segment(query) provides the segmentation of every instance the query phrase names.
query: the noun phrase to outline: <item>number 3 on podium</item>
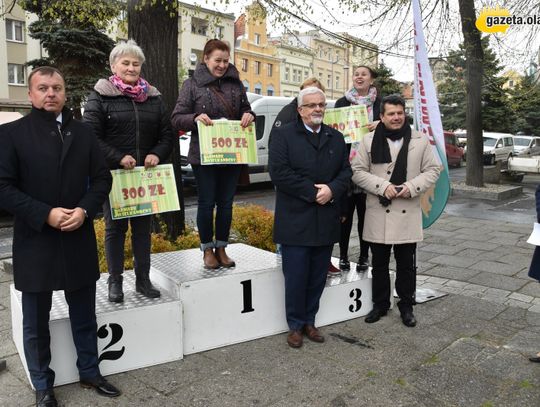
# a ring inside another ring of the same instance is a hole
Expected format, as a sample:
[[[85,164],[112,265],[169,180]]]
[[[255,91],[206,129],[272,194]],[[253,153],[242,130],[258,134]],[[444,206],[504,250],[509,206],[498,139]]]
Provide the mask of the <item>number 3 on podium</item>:
[[[354,289],[350,291],[349,297],[353,299],[354,304],[349,305],[349,311],[352,313],[357,312],[361,309],[362,305],[362,302],[360,298],[361,298],[362,292],[359,288],[354,288]]]

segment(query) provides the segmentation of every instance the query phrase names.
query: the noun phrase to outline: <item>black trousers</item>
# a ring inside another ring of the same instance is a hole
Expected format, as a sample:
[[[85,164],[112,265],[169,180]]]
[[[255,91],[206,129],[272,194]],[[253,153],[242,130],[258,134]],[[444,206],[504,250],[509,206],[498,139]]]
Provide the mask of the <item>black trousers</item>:
[[[112,218],[109,200],[107,199],[103,205],[103,213],[105,221],[105,251],[108,271],[111,276],[116,277],[120,276],[124,270],[124,253],[125,239],[128,228],[128,223],[131,227],[131,235],[132,249],[134,260],[134,269],[136,275],[146,279],[149,275],[150,265],[151,239],[151,216],[143,216],[114,220]]]
[[[396,261],[396,280],[395,285],[397,293],[400,299],[398,306],[401,312],[413,309],[414,297],[416,286],[416,243],[398,244],[390,245],[374,243],[370,243],[372,254],[373,296],[374,307],[383,310],[389,309],[391,292],[390,288],[389,265],[391,250],[393,246],[394,252],[394,257]]]
[[[344,196],[343,211],[343,215],[347,218],[341,225],[341,231],[339,244],[340,250],[340,258],[344,259],[348,259],[348,252],[350,236],[352,229],[353,220],[355,209],[356,209],[358,220],[357,226],[360,243],[360,258],[364,258],[367,259],[369,254],[369,243],[362,239],[366,206],[366,193],[360,193],[345,197]]]
[[[36,390],[44,390],[54,387],[55,373],[49,366],[51,359],[49,321],[49,315],[52,303],[52,292],[44,292],[34,293],[22,292],[23,325],[23,341],[25,356],[32,384]],[[97,341],[97,327],[95,311],[95,303],[96,287],[95,285],[70,292],[64,292],[65,298],[68,304],[70,321],[73,340],[77,353],[77,367],[81,379],[91,379],[99,375]]]
[[[326,283],[328,268],[330,262],[333,245],[323,246],[295,246],[282,244],[282,265],[285,281],[285,294],[286,316],[288,325],[291,330],[300,330],[306,325],[314,325],[316,315],[318,311],[320,299]]]

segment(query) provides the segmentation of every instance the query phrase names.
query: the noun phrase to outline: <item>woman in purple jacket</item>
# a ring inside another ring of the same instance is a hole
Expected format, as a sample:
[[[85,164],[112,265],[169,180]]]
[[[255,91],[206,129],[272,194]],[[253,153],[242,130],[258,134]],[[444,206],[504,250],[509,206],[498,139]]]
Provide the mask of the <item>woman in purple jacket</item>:
[[[191,141],[187,160],[191,164],[197,183],[198,197],[197,225],[199,232],[203,254],[204,268],[211,269],[235,266],[235,262],[226,255],[225,248],[228,243],[230,227],[232,219],[232,204],[242,165],[201,165],[197,125],[198,121],[210,127],[214,120],[222,118],[233,120],[240,120],[242,127],[248,127],[255,119],[255,115],[252,111],[237,70],[229,61],[231,48],[223,41],[214,39],[207,42],[203,51],[203,62],[198,65],[193,76],[184,82],[171,118],[173,126],[176,130],[191,131]],[[216,206],[215,231],[213,225],[213,213]]]

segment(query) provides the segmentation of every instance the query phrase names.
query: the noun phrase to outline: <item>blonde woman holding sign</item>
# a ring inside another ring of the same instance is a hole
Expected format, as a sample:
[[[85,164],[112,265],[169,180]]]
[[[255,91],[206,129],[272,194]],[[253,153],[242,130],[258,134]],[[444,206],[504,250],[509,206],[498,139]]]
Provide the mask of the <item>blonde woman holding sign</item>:
[[[106,79],[100,79],[96,84],[86,103],[83,119],[92,126],[97,137],[110,169],[123,169],[130,170],[137,166],[154,167],[168,158],[172,150],[173,138],[169,120],[159,91],[140,76],[141,68],[145,59],[142,49],[132,40],[118,44],[111,52],[109,58],[113,75]],[[131,227],[133,252],[135,261],[136,291],[150,298],[157,298],[161,294],[152,284],[149,278],[151,241],[150,236],[151,216],[141,216],[123,219],[112,220],[109,201],[107,199],[103,209],[106,227],[105,250],[109,275],[109,302],[122,302],[124,298],[122,285],[123,279],[125,237],[129,223]]]
[[[343,199],[342,210],[342,216],[341,235],[339,244],[340,248],[340,261],[339,265],[341,270],[346,271],[350,270],[350,263],[348,259],[348,249],[354,214],[356,208],[358,219],[358,233],[360,241],[360,253],[356,269],[357,273],[367,270],[369,266],[368,260],[369,248],[369,244],[362,239],[365,209],[366,209],[366,195],[362,189],[352,183],[346,198]],[[357,66],[353,73],[353,87],[346,92],[344,96],[336,101],[335,108],[345,107],[353,105],[365,105],[368,113],[369,123],[368,127],[369,131],[373,131],[379,122],[381,100],[373,83],[377,76],[376,72],[366,66]],[[352,160],[356,154],[357,149],[354,142],[353,146],[349,145],[350,152],[349,159]]]
[[[198,122],[211,127],[214,120],[222,118],[233,120],[240,120],[242,127],[248,127],[255,119],[255,114],[251,110],[244,87],[239,78],[239,74],[234,65],[230,63],[230,46],[221,40],[214,39],[207,42],[203,51],[203,62],[198,65],[193,76],[184,82],[171,118],[173,126],[176,130],[191,131],[191,139],[188,157],[188,161],[192,166],[197,183],[198,195],[197,225],[200,236],[204,267],[208,269],[216,269],[220,267],[235,267],[235,262],[225,253],[225,248],[228,244],[232,215],[232,205],[242,166],[234,164],[216,165],[201,165],[199,139],[197,127]],[[214,208],[216,208],[215,225],[214,231]]]

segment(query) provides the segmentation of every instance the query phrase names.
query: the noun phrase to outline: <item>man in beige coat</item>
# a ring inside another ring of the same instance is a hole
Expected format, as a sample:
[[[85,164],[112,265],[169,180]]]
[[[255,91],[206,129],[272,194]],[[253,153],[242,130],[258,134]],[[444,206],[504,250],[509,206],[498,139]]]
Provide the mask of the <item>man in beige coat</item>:
[[[396,291],[400,298],[398,305],[403,323],[410,328],[417,324],[413,312],[416,277],[415,257],[416,243],[423,240],[420,196],[436,182],[440,172],[440,167],[433,153],[428,139],[420,133],[410,129],[405,113],[405,101],[399,95],[390,95],[382,99],[381,107],[380,122],[375,131],[365,136],[358,146],[358,153],[352,161],[353,176],[352,180],[367,192],[366,210],[363,234],[363,239],[369,242],[373,255],[372,263],[373,285],[373,309],[367,316],[364,322],[373,323],[386,315],[390,305],[390,288],[389,267],[390,255],[393,247],[396,263]]]

